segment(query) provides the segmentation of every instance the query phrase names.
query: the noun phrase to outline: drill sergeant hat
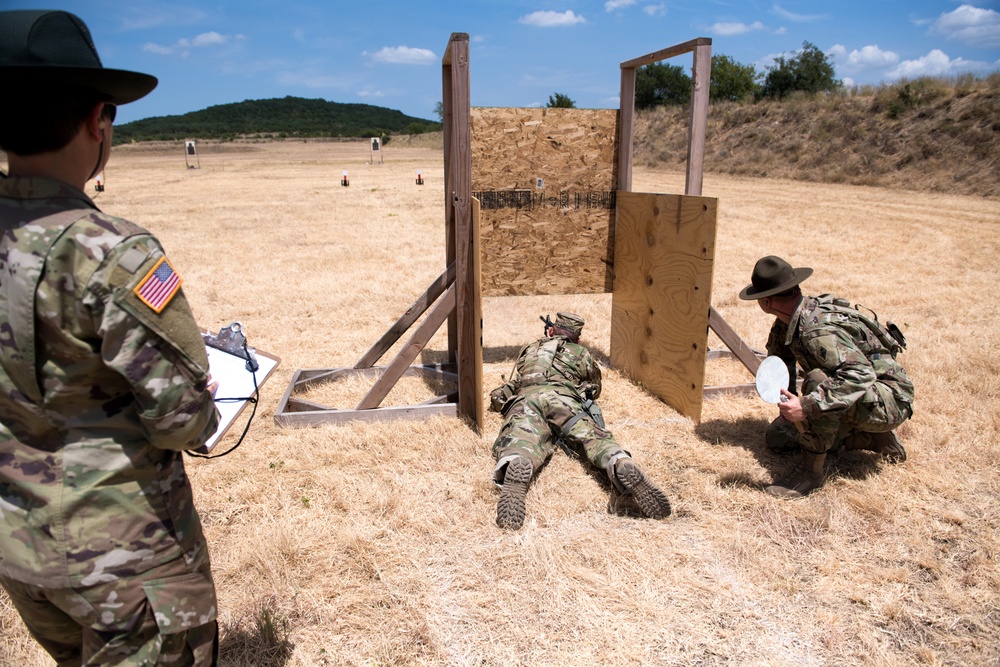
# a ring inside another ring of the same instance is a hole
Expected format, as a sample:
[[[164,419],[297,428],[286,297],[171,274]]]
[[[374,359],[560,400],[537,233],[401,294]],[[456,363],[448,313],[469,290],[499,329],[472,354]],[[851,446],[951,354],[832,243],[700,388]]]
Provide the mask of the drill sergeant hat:
[[[745,287],[739,294],[739,298],[743,300],[755,300],[783,293],[798,285],[812,275],[813,269],[807,267],[795,268],[779,257],[773,256],[766,256],[757,261],[752,274],[751,284]]]
[[[104,68],[101,62],[88,29],[81,19],[69,12],[40,10],[15,10],[0,12],[0,86],[8,95],[25,90],[72,85],[93,90],[115,105],[130,103],[145,96],[157,86],[157,79],[151,75],[130,71]]]

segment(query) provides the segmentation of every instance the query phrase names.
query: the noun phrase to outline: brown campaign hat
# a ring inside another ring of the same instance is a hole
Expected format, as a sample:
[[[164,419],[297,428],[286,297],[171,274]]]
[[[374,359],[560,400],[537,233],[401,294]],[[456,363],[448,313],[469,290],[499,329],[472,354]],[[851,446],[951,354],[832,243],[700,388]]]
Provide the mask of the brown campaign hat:
[[[782,293],[801,283],[813,274],[813,269],[806,267],[794,268],[784,260],[776,256],[766,256],[757,261],[752,274],[751,283],[739,293],[739,298],[743,300],[755,300]]]
[[[81,19],[65,11],[28,10],[0,11],[0,85],[7,94],[49,86],[77,85],[93,90],[115,104],[120,105],[135,101],[151,92],[157,84],[157,79],[151,75],[129,71],[104,68],[101,62],[88,29]]]

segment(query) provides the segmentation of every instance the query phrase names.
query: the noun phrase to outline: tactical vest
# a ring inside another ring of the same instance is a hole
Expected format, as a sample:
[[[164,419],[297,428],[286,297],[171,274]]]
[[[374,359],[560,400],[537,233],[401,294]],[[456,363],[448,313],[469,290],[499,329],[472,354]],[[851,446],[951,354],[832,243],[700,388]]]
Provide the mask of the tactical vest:
[[[554,337],[536,341],[525,348],[519,360],[518,365],[522,387],[549,383],[556,357],[566,339],[558,337]]]

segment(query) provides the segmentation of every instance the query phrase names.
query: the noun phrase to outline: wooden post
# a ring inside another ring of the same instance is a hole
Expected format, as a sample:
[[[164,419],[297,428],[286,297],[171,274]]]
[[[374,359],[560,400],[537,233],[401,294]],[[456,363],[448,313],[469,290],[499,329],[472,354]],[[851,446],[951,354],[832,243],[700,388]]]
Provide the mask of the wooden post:
[[[453,182],[452,172],[453,168],[451,151],[454,140],[453,87],[453,45],[460,34],[453,33],[445,50],[442,65],[442,104],[444,175],[445,244],[447,266],[454,265],[456,258],[456,248],[455,211],[452,198]],[[453,313],[449,316],[447,326],[448,362],[454,364],[457,359],[457,314]]]
[[[636,67],[627,68],[623,66],[621,72],[620,115],[619,155],[618,178],[618,189],[627,192],[632,192],[632,173],[634,126]]]
[[[692,97],[689,131],[689,144],[686,181],[686,195],[702,195],[704,158],[710,91],[711,59],[711,39],[705,43],[700,42],[695,46],[693,58]]]
[[[469,59],[469,34],[453,32],[443,59],[445,130],[445,157],[446,224],[448,236],[448,262],[454,261],[456,270],[456,308],[448,320],[449,359],[457,364],[459,371],[459,414],[465,417],[479,430],[483,425],[481,349],[481,322],[478,271],[479,260],[478,235],[473,228],[473,205],[471,193],[471,101]]]

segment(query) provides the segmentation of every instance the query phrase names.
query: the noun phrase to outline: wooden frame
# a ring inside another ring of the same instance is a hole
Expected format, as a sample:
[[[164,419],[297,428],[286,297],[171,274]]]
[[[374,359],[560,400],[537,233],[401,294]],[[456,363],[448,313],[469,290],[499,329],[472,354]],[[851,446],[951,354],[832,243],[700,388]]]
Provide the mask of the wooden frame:
[[[482,396],[482,325],[479,268],[478,203],[471,196],[469,37],[467,33],[452,33],[442,61],[446,242],[446,269],[352,368],[297,370],[276,409],[274,422],[281,426],[300,427],[357,420],[419,419],[436,414],[463,417],[481,432],[485,417]],[[373,385],[354,410],[334,409],[296,397],[294,393],[317,383],[332,381],[349,375],[360,375],[376,378]],[[421,375],[445,380],[456,389],[414,406],[381,407],[382,402],[402,376]],[[448,364],[412,365],[417,356],[442,325],[448,323]],[[373,365],[426,313],[425,317],[388,366]]]
[[[712,39],[701,37],[621,63],[621,130],[619,150],[619,187],[626,192],[632,192],[632,169],[634,130],[636,68],[688,53],[693,53],[692,88],[685,195],[702,195],[704,161],[710,88]],[[709,327],[752,374],[756,374],[762,354],[749,347],[711,305],[708,316]],[[704,396],[710,396],[726,393],[755,391],[755,385],[751,384],[704,387]],[[728,356],[710,350],[708,358]]]
[[[274,418],[277,425],[299,427],[356,420],[414,419],[436,414],[463,417],[481,433],[485,419],[482,382],[482,327],[479,235],[479,203],[471,196],[471,112],[468,33],[452,33],[442,60],[446,251],[446,269],[352,368],[297,370],[278,405]],[[694,75],[685,195],[701,195],[711,62],[711,39],[700,38],[622,63],[618,179],[619,190],[631,193],[635,80],[636,67],[693,51]],[[294,396],[296,389],[354,374],[377,378],[369,391],[354,410],[333,409]],[[447,380],[455,389],[415,406],[381,407],[382,402],[401,377],[415,374]],[[755,374],[759,354],[749,348],[709,305],[708,324],[751,372]],[[416,357],[441,326],[447,322],[447,364],[411,365]],[[387,367],[373,365],[427,312],[426,316]],[[728,387],[704,387],[704,396],[725,391],[740,391],[753,384]],[[707,351],[705,359],[721,356],[718,351]]]

